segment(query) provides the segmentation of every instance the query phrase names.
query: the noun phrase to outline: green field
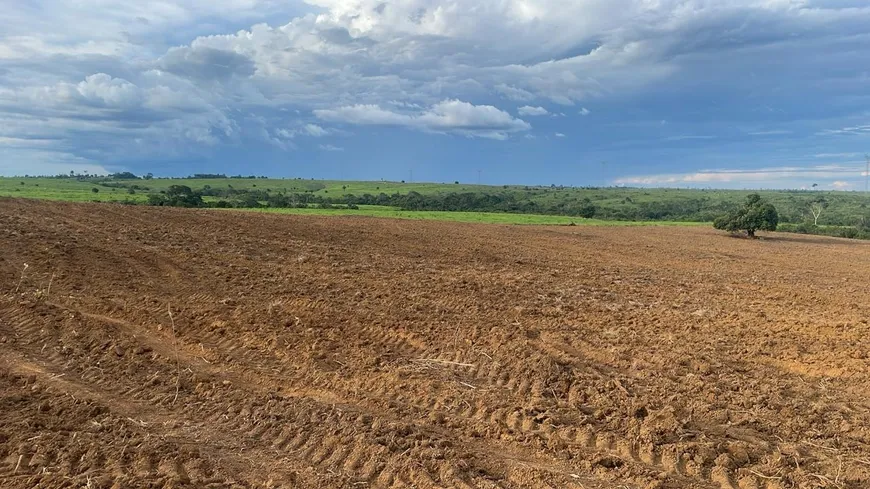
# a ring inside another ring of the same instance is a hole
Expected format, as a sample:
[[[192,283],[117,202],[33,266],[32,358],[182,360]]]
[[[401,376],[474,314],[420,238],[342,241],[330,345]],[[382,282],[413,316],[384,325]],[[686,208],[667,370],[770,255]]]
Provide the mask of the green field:
[[[304,215],[345,216],[362,216],[388,218],[452,221],[456,222],[525,225],[579,225],[618,226],[670,225],[688,226],[707,225],[709,223],[680,222],[668,221],[612,221],[561,216],[480,212],[420,211],[407,211],[377,206],[361,206],[359,210],[341,209],[320,209],[314,208],[302,209],[298,208],[280,209],[261,208],[257,209],[227,209],[222,211],[233,211]]]
[[[0,196],[48,199],[49,200],[117,202],[126,200],[145,201],[149,192],[157,192],[168,189],[172,185],[185,185],[195,189],[201,189],[206,186],[214,188],[256,189],[273,191],[306,192],[321,196],[353,194],[406,193],[414,191],[424,194],[456,192],[476,192],[505,188],[500,186],[442,184],[434,183],[371,182],[286,179],[259,179],[237,178],[216,179],[174,178],[158,178],[147,180],[117,180],[119,184],[143,186],[149,189],[128,195],[126,188],[108,188],[101,185],[105,180],[95,178],[85,179],[38,177],[0,177]],[[522,186],[509,186],[510,189],[522,189]],[[95,187],[99,192],[93,193]]]
[[[858,192],[766,190],[759,191],[737,190],[550,187],[513,185],[495,186],[447,183],[366,182],[292,179],[232,178],[165,178],[143,179],[22,177],[18,178],[0,178],[0,196],[72,201],[87,201],[145,203],[152,194],[160,194],[174,185],[184,185],[204,194],[202,200],[210,205],[225,200],[234,207],[266,206],[270,204],[264,195],[300,195],[312,198],[311,208],[325,201],[341,206],[363,196],[359,210],[323,209],[324,213],[417,218],[436,216],[440,219],[495,222],[563,224],[574,222],[650,221],[663,222],[709,222],[741,203],[750,192],[756,192],[776,206],[782,223],[811,223],[808,202],[823,196],[829,204],[819,219],[819,225],[856,226],[870,221],[870,194]],[[460,198],[469,196],[490,196],[501,201],[498,205],[465,204]],[[414,193],[423,197],[423,203],[414,208],[394,196]],[[274,205],[266,210],[277,212],[314,213],[321,209],[292,209]],[[253,191],[258,195],[252,205],[242,204],[238,195]],[[439,208],[439,200],[453,198],[460,199],[460,205]],[[385,203],[377,200],[378,196],[393,199]],[[588,214],[583,211],[584,206],[595,211]],[[578,216],[595,217],[588,221]],[[378,209],[368,204],[380,204]]]

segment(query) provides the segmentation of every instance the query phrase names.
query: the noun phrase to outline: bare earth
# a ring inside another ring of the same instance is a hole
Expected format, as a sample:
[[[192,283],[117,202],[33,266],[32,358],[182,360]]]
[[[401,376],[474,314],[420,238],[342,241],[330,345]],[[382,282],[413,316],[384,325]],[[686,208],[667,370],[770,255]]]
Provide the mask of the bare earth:
[[[11,200],[0,200],[0,488],[360,488],[364,487],[545,488],[870,488],[870,364],[868,360],[870,289],[870,243],[779,234],[755,241],[731,238],[711,229],[678,228],[519,227],[351,218],[327,218]]]

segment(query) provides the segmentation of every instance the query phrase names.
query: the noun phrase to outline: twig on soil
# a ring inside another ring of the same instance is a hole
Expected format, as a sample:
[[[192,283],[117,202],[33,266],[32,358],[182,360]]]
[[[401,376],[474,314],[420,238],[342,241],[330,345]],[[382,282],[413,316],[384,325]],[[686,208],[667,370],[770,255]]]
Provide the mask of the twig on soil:
[[[471,384],[459,381],[458,382],[458,383],[464,386],[468,387],[472,389],[477,389],[477,387]]]
[[[615,378],[614,377],[614,382],[617,388],[625,394],[630,395],[629,391],[625,388],[619,379]]]
[[[180,367],[176,334],[173,314],[171,310],[171,304],[168,304],[168,314],[171,322],[173,339],[174,346],[173,344],[176,366],[176,375],[175,396],[172,403],[174,405],[179,395],[180,381]]]
[[[834,485],[838,486],[839,488],[839,483],[830,479],[829,477],[826,477],[819,474],[811,473],[810,472],[810,476],[818,478],[821,482],[827,486]]]
[[[751,469],[748,469],[748,471],[760,478],[768,480],[781,480],[782,478],[783,477],[773,476],[767,476]]]
[[[15,290],[15,293],[19,293],[18,292],[25,276],[25,273],[29,266],[26,262],[24,264],[20,278]]]
[[[465,367],[475,367],[474,364],[463,363],[444,360],[438,359],[411,359],[412,362],[421,363],[433,363],[437,364],[458,366]]]
[[[833,452],[839,451],[835,448],[827,447],[807,441],[802,442],[804,443],[811,446],[825,450]]]
[[[585,489],[585,486],[577,479],[581,479],[581,476],[572,473],[568,475],[573,479],[575,479],[575,482],[573,482],[581,488],[581,489]]]
[[[17,473],[19,469],[24,456],[23,454],[20,454],[15,467],[13,471],[13,473]]]
[[[454,336],[454,350],[458,352],[458,340],[460,328],[461,324],[457,324],[456,331],[455,329]]]
[[[50,292],[54,277],[55,277],[55,273],[53,272],[50,278],[46,291],[46,296],[47,298],[50,294]]]

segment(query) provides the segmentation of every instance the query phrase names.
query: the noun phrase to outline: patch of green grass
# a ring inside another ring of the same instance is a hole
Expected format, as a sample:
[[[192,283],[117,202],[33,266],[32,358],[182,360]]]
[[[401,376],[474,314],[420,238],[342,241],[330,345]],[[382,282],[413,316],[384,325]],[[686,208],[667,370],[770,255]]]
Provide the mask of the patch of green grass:
[[[139,191],[135,194],[129,194],[126,188],[112,188],[101,186],[95,181],[82,181],[74,179],[64,179],[28,177],[26,178],[0,178],[0,196],[5,197],[38,198],[38,199],[83,202],[97,201],[102,202],[121,202],[127,200],[138,202],[144,202],[147,198],[147,192]],[[145,185],[144,181],[136,181],[131,183]],[[94,188],[98,189],[97,193],[92,192]]]
[[[293,208],[285,209],[264,208],[258,209],[214,209],[221,211],[255,212],[277,214],[331,216],[360,216],[388,218],[452,221],[456,222],[525,225],[578,225],[617,226],[709,226],[709,223],[698,223],[663,221],[647,221],[643,222],[625,221],[611,221],[560,216],[478,212],[418,211],[406,211],[380,206],[361,206],[359,210],[343,209]]]
[[[0,196],[72,201],[122,201],[127,199],[139,202],[146,201],[148,192],[157,192],[168,189],[171,185],[184,185],[196,190],[200,190],[207,186],[217,189],[231,188],[249,190],[253,189],[295,193],[309,192],[316,195],[338,197],[349,194],[360,195],[367,193],[374,195],[382,193],[390,195],[396,193],[406,194],[412,191],[427,194],[463,191],[482,191],[501,187],[428,183],[374,182],[285,179],[260,179],[238,178],[209,179],[165,178],[145,180],[115,180],[107,179],[105,181],[125,185],[137,185],[148,188],[148,190],[137,190],[135,194],[128,194],[125,188],[110,188],[100,185],[101,180],[95,179],[80,180],[71,178],[26,177],[0,177]],[[94,193],[91,188],[98,188],[99,192]]]

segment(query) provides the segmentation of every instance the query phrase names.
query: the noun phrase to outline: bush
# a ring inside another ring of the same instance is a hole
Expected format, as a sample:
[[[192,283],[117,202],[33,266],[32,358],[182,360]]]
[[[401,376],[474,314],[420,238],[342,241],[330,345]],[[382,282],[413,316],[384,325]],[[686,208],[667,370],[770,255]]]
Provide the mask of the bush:
[[[166,191],[159,194],[149,194],[147,201],[148,205],[163,206],[186,207],[204,207],[205,204],[200,193],[193,191],[190,187],[182,185],[171,185]]]

